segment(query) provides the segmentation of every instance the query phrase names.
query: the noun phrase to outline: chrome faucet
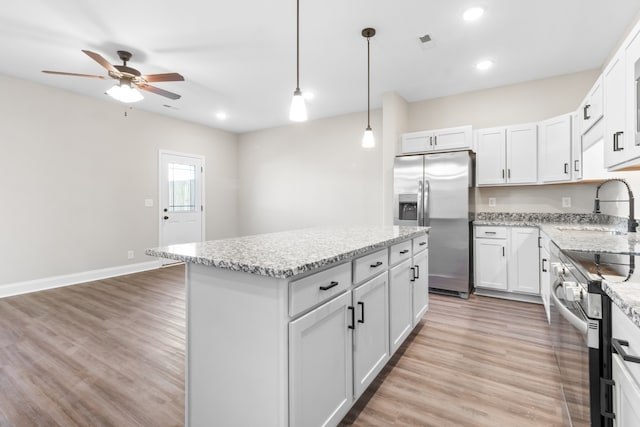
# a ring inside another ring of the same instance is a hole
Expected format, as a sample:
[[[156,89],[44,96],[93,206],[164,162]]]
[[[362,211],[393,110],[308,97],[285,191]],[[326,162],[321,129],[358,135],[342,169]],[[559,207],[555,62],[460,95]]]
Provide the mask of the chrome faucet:
[[[594,204],[594,213],[600,213],[600,202],[623,202],[625,201],[629,203],[628,232],[636,232],[638,224],[634,217],[634,197],[631,189],[628,183],[624,179],[616,178],[612,178],[614,179],[609,179],[599,184],[596,190],[596,194]],[[621,182],[626,186],[628,194],[628,200],[599,200],[599,194],[600,188],[605,184],[616,181]]]

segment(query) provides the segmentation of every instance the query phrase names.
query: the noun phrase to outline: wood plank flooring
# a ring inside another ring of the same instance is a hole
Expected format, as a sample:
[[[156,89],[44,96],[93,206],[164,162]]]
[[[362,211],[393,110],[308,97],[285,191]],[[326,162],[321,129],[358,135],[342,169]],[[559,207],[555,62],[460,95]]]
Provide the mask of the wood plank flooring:
[[[175,266],[158,270],[14,297],[0,299],[0,426],[180,426],[184,419],[184,351],[185,345],[184,266]],[[432,294],[429,312],[409,339],[343,421],[342,426],[561,426],[558,374],[545,322],[542,306],[473,296],[468,301]]]

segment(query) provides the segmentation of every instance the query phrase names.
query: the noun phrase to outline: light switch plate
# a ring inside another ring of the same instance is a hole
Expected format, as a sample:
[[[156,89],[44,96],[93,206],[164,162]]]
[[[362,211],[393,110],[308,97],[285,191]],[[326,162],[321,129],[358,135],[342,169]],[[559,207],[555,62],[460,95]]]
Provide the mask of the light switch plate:
[[[567,207],[571,207],[571,197],[562,197],[562,207],[569,208]]]
[[[144,206],[147,207],[153,207],[153,199],[145,199],[144,202]]]
[[[489,207],[495,207],[496,205],[496,198],[494,197],[489,197],[488,200]]]

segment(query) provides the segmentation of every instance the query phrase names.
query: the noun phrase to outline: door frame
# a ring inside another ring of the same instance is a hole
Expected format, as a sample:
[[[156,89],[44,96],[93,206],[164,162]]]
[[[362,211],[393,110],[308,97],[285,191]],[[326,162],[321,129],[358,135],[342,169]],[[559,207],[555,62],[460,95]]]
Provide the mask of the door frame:
[[[203,241],[206,235],[205,227],[206,225],[205,193],[205,157],[201,155],[193,154],[162,149],[159,149],[158,154],[158,168],[157,172],[158,186],[158,230],[159,228],[158,237],[159,246],[162,246],[164,234],[163,227],[163,222],[161,219],[164,214],[161,202],[163,181],[162,180],[162,161],[163,155],[171,155],[200,159],[202,168],[201,175],[201,192],[200,196],[201,208],[201,236]]]

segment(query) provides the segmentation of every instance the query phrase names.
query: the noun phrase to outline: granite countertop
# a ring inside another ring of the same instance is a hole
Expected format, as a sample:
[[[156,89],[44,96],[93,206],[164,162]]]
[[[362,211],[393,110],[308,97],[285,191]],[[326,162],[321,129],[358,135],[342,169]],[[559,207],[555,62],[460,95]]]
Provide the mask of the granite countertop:
[[[543,232],[563,251],[580,251],[584,252],[640,255],[640,233],[628,233],[618,224],[601,224],[585,223],[578,221],[561,222],[555,216],[537,218],[529,216],[519,217],[515,219],[503,215],[498,218],[487,218],[474,221],[475,226],[517,226],[538,227]],[[602,279],[602,288],[611,300],[640,328],[640,281],[632,277],[630,281],[622,282],[612,282]],[[557,222],[549,222],[544,220],[551,220]]]
[[[276,278],[287,278],[323,267],[330,264],[347,260],[355,256],[405,240],[423,235],[429,231],[430,227],[390,226],[359,226],[357,227],[322,227],[289,231],[194,243],[181,244],[158,248],[148,249],[144,252],[149,255],[181,261]]]

